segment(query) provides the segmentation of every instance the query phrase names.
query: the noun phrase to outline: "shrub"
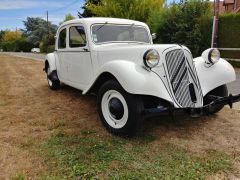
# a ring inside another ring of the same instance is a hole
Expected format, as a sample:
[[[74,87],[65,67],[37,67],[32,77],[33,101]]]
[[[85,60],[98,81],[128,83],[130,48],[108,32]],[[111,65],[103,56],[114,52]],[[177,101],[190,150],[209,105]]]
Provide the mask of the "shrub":
[[[220,15],[219,24],[219,35],[218,46],[224,48],[240,48],[240,13],[236,13],[238,14],[225,14],[221,16]],[[221,56],[227,58],[240,59],[240,51],[221,51]]]
[[[2,42],[2,47],[3,51],[12,52],[22,52],[20,51],[26,52],[30,52],[31,50],[34,46],[32,43],[28,42],[25,38],[21,38],[21,39],[14,40],[12,41]]]
[[[219,24],[219,42],[218,40],[219,47],[228,48],[240,48],[240,13],[236,13],[238,14],[225,14],[221,16],[220,15]]]

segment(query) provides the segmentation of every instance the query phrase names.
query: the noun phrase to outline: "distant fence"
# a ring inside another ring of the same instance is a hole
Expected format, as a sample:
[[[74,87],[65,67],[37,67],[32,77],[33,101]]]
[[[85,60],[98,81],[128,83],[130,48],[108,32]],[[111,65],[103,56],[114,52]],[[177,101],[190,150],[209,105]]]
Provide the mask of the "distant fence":
[[[228,59],[227,60],[240,62],[240,48],[217,48],[222,52],[220,53],[224,56],[221,57]],[[223,52],[224,50],[224,53],[221,53]],[[233,55],[234,53],[234,57]]]

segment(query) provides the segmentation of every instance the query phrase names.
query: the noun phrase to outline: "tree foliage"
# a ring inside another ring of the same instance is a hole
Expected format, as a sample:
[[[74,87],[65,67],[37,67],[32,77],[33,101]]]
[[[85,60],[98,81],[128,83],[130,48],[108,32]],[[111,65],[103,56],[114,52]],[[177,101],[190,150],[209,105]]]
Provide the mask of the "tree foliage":
[[[102,1],[100,0],[85,0],[85,2],[83,6],[81,7],[83,10],[83,12],[82,13],[78,12],[78,14],[79,18],[86,17],[92,17],[97,15],[95,14],[90,10],[88,8],[89,4],[99,5],[98,4]]]
[[[23,21],[25,28],[26,29],[23,29],[24,34],[27,38],[28,41],[32,43],[36,46],[40,46],[39,45],[44,36],[46,36],[47,33],[48,35],[48,28],[46,27],[49,27],[49,34],[55,34],[57,29],[57,26],[52,24],[50,21],[47,25],[47,23],[48,22],[43,19],[38,17],[27,17],[27,20],[25,21]]]
[[[64,22],[75,19],[75,17],[71,14],[69,13],[65,15],[65,17]]]
[[[21,38],[22,36],[22,32],[17,30],[15,31],[6,30],[2,38],[3,41],[5,42],[9,41],[13,41]]]
[[[212,26],[212,20],[211,15],[212,17],[211,7],[209,3],[205,1],[199,0],[191,0],[189,1],[185,1],[181,3],[171,5],[170,7],[151,15],[148,21],[149,25],[150,25],[152,30],[157,32],[158,36],[157,41],[159,43],[172,43],[183,44],[190,48],[194,56],[200,55],[202,51],[210,46]]]
[[[148,18],[152,12],[159,11],[163,8],[164,0],[101,0],[101,2],[97,5],[93,3],[89,2],[87,7],[86,5],[87,10],[91,12],[97,16],[105,17],[109,17],[124,18],[137,20],[145,22],[149,19]]]
[[[0,44],[2,42],[4,34],[5,34],[5,31],[1,30],[0,33]]]
[[[44,36],[40,44],[40,51],[43,53],[49,53],[54,51],[55,47],[55,39],[54,35],[49,35],[51,36]]]

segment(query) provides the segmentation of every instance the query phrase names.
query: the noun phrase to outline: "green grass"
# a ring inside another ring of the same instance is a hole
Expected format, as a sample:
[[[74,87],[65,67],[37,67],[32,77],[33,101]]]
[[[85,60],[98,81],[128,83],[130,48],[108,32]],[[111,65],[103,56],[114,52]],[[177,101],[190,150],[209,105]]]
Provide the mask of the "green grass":
[[[218,172],[225,172],[231,170],[232,162],[230,157],[222,152],[214,151],[210,151],[200,157],[193,155],[185,150],[165,142],[156,146],[152,146],[156,137],[150,136],[144,136],[133,139],[125,139],[117,137],[102,137],[94,131],[88,130],[90,131],[84,131],[78,136],[70,136],[61,131],[52,136],[48,142],[42,147],[41,152],[50,168],[48,173],[45,179],[61,179],[84,178],[88,179],[95,178],[122,179],[138,179],[143,177],[147,179],[203,179],[208,175],[214,174]]]
[[[20,173],[17,173],[10,178],[13,180],[26,180],[26,178],[24,174]]]

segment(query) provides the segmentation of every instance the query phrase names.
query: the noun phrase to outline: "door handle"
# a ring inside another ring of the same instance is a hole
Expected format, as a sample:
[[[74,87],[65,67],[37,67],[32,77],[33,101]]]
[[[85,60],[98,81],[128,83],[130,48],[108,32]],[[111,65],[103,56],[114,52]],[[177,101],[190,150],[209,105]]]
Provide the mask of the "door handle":
[[[88,48],[84,48],[82,49],[86,52],[89,52],[89,49]]]

